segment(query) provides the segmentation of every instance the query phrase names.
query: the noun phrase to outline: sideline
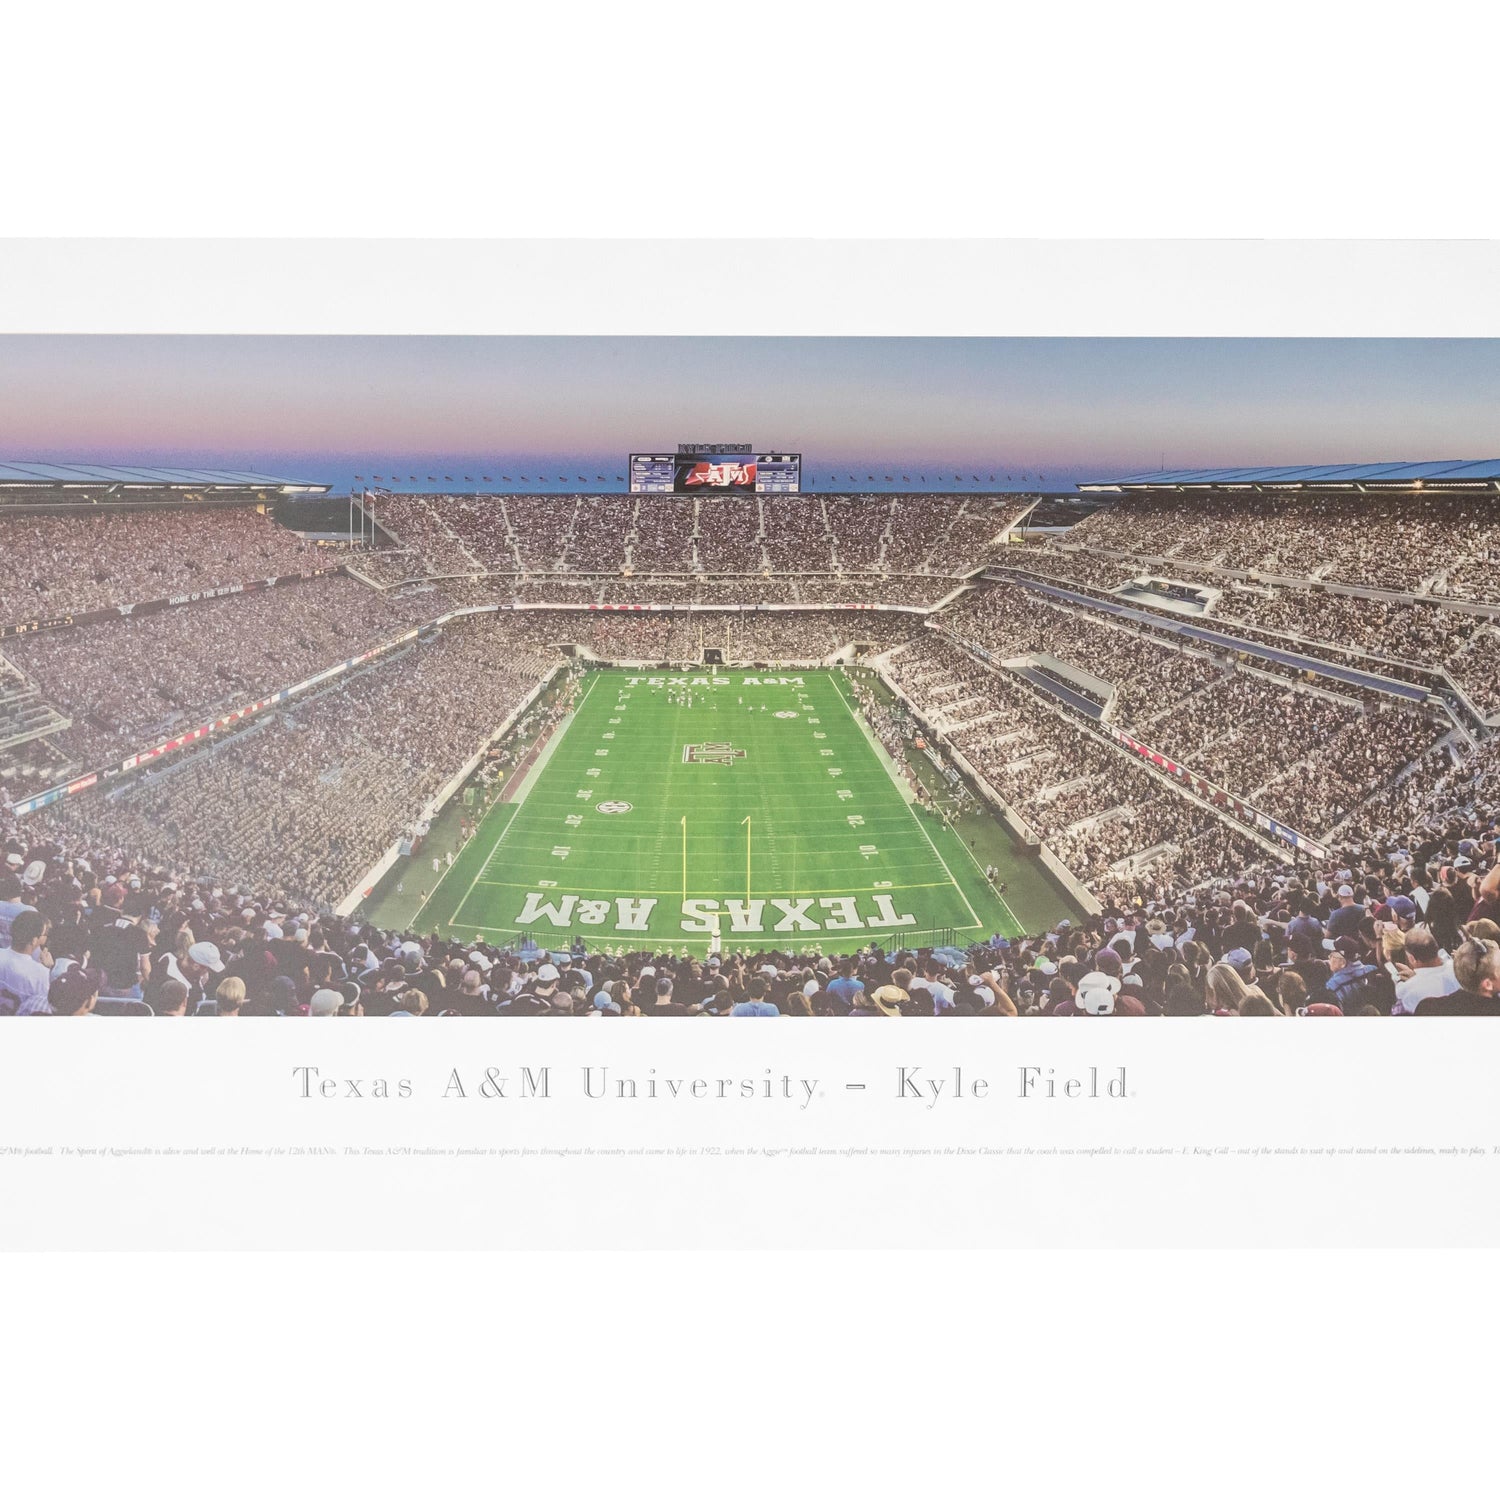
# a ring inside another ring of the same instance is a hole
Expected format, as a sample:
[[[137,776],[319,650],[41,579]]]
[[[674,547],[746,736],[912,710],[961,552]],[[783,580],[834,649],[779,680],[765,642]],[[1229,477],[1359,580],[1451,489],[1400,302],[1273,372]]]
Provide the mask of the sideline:
[[[879,743],[873,731],[844,692],[840,679],[841,673],[836,670],[833,674],[834,685],[850,716],[861,729],[868,744],[875,748],[887,771],[903,795],[903,802],[909,814],[946,873],[953,887],[959,894],[969,912],[974,930],[983,932],[984,926],[963,888],[959,883],[917,814],[913,803],[907,795],[908,789],[897,780],[894,761]]]
[[[498,810],[508,807],[513,811],[504,829],[484,859],[479,871],[454,910],[453,917],[446,925],[456,930],[458,917],[478,881],[488,868],[494,855],[511,831],[535,776],[565,735],[595,686],[598,678],[596,673],[581,699],[558,724],[556,733],[552,735],[524,777],[513,801],[498,801],[485,818],[484,823]],[[458,863],[456,859],[454,865],[447,867],[426,899],[418,907],[409,920],[413,930],[418,919],[435,898],[447,877]]]

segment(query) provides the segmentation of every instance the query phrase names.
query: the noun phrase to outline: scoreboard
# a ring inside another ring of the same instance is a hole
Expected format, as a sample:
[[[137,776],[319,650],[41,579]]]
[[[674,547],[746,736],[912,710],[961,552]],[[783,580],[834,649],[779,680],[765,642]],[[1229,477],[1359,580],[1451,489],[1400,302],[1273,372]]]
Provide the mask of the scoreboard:
[[[769,454],[757,456],[757,490],[762,493],[796,493],[800,491],[801,455]]]
[[[629,491],[636,493],[691,494],[723,492],[754,493],[799,493],[801,456],[793,454],[769,454],[752,452],[747,444],[681,444],[675,453],[631,453],[629,460]]]

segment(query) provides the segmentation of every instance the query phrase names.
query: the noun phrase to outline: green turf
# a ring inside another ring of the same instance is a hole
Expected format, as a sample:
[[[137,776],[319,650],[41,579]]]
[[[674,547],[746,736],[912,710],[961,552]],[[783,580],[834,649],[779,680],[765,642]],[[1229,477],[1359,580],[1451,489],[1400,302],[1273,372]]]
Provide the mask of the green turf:
[[[842,952],[872,941],[970,943],[993,932],[1034,931],[1069,911],[1068,902],[1023,850],[1006,840],[996,856],[993,834],[974,853],[967,838],[909,802],[888,758],[856,715],[841,672],[728,670],[649,674],[610,669],[591,671],[582,681],[573,715],[515,801],[497,805],[431,890],[430,847],[403,877],[412,911],[400,924],[461,938],[506,941],[522,930],[551,947],[578,935],[598,946],[664,947],[701,952],[715,944],[709,912],[719,902],[719,937],[724,947],[811,946]],[[979,861],[994,858],[1012,888],[1001,898],[985,883]],[[377,920],[397,920],[391,897],[397,870],[370,907]],[[732,746],[729,762],[685,758],[686,746]],[[693,692],[691,708],[672,700],[673,679]],[[745,903],[738,931],[725,903]],[[684,831],[686,897],[705,906],[684,916]],[[809,903],[796,917],[774,900]],[[618,898],[639,904],[636,928]]]

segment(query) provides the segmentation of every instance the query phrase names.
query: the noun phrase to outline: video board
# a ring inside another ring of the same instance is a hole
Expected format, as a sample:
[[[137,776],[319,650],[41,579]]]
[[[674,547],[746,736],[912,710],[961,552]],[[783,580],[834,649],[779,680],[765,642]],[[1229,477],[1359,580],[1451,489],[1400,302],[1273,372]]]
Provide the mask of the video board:
[[[750,451],[729,451],[728,445],[684,445],[677,453],[631,454],[629,461],[629,488],[632,493],[700,494],[725,492],[792,493],[800,492],[800,455],[754,453]]]

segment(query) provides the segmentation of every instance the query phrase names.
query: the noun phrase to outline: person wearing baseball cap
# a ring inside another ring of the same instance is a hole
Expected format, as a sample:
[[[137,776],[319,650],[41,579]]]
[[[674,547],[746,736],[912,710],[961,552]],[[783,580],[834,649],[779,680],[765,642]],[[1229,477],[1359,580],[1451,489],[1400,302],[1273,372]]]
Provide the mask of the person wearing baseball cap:
[[[1355,936],[1366,913],[1364,907],[1356,901],[1354,888],[1346,882],[1338,887],[1336,893],[1340,905],[1328,918],[1326,929],[1328,936],[1336,940],[1345,937]]]
[[[103,977],[100,970],[75,964],[55,977],[49,987],[48,1002],[51,1014],[61,1016],[74,1016],[91,1014],[95,1009]]]
[[[1369,962],[1364,949],[1355,937],[1338,937],[1329,958],[1330,977],[1326,983],[1326,1000],[1337,1005],[1343,1014],[1353,1014],[1370,1004],[1383,1015],[1392,1012],[1396,999],[1394,981],[1385,970]]]
[[[1390,918],[1404,931],[1410,931],[1416,924],[1419,914],[1415,903],[1409,896],[1398,894],[1390,897],[1385,904],[1389,908]]]
[[[545,1015],[553,1009],[553,1001],[557,994],[560,974],[556,966],[549,961],[543,963],[529,976],[518,993],[503,1000],[496,1006],[496,1015],[508,1017],[519,1017]]]
[[[192,944],[181,962],[169,953],[162,967],[164,977],[184,984],[189,991],[187,1010],[192,1014],[209,992],[208,985],[224,972],[225,967],[218,947],[213,942],[199,941]]]
[[[1235,947],[1226,952],[1222,961],[1232,967],[1248,985],[1255,981],[1255,970],[1252,955],[1248,950],[1242,947]]]
[[[1106,1016],[1115,1014],[1117,998],[1123,988],[1121,978],[1096,970],[1082,975],[1073,999],[1059,1005],[1053,1014]]]
[[[344,997],[339,991],[323,988],[314,992],[309,1003],[308,1017],[337,1017],[344,1002]]]

